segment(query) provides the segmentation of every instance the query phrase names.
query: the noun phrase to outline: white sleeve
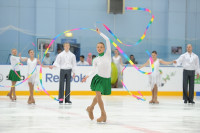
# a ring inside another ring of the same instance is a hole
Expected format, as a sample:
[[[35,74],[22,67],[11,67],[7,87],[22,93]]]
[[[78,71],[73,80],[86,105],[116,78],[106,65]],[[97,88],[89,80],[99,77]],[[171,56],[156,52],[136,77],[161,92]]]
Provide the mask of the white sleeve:
[[[197,55],[197,57],[195,63],[196,63],[196,67],[195,72],[196,74],[200,74],[199,59]]]
[[[77,65],[76,63],[76,59],[75,55],[73,55],[72,60],[72,72],[75,73],[76,73],[76,69]]]
[[[182,55],[176,60],[177,64],[174,65],[178,66],[176,65],[181,65],[183,62],[184,58],[184,54]]]
[[[91,72],[88,73],[89,78],[90,76],[95,74],[96,73],[97,65],[96,59],[94,59],[92,64],[92,68]]]
[[[59,54],[56,58],[55,62],[53,64],[54,66],[59,67],[60,67],[61,55]]]
[[[109,56],[110,58],[111,56],[111,51],[110,40],[107,36],[102,33],[99,34],[106,40],[106,46],[107,48],[105,54]]]

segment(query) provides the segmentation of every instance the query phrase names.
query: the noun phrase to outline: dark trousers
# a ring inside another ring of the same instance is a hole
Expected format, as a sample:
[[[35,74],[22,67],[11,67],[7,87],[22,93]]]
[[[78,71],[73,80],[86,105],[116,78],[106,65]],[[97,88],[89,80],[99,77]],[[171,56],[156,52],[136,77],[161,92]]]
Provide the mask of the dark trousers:
[[[195,72],[194,70],[184,70],[183,73],[183,100],[186,100],[193,101],[194,95],[194,86]],[[189,84],[189,96],[187,95],[188,87],[188,82]]]
[[[64,83],[66,78],[65,94],[65,98],[66,96],[65,101],[65,102],[70,100],[70,87],[71,75],[71,71],[73,70],[69,69],[66,69],[68,70],[61,69],[60,72],[59,88],[59,99],[62,98],[64,98]]]

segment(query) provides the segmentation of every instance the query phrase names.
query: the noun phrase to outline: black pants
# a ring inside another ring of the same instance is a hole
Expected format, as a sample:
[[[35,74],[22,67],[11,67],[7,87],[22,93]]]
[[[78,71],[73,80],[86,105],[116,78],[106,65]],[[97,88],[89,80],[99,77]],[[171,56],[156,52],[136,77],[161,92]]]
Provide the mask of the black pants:
[[[65,94],[65,98],[66,96],[65,101],[65,102],[70,100],[70,87],[71,75],[71,71],[73,70],[69,69],[66,69],[68,70],[61,69],[60,72],[59,88],[59,99],[62,98],[64,98],[64,83],[66,78]]]
[[[193,101],[194,95],[194,84],[195,74],[195,70],[184,70],[183,73],[183,100],[186,100]],[[189,84],[189,96],[187,95],[188,87],[188,82]]]

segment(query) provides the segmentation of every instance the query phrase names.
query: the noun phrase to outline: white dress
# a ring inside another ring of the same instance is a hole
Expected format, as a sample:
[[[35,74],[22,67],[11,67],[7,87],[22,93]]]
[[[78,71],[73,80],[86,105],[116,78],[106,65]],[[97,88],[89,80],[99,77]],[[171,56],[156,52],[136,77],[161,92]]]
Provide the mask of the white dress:
[[[118,87],[122,87],[121,83],[122,77],[121,73],[122,69],[122,66],[120,60],[121,60],[121,56],[118,55],[116,58],[114,55],[112,59],[113,61],[117,67],[118,73],[118,84],[117,82],[118,86]]]
[[[156,84],[158,88],[159,87],[161,86],[161,75],[159,70],[160,62],[159,61],[161,60],[157,59],[154,63],[154,72],[153,73],[149,75],[149,84],[152,90]],[[151,66],[151,61],[150,64]]]
[[[28,71],[27,76],[31,74],[35,68],[37,64],[37,60],[35,57],[33,61],[32,62],[30,58],[29,57],[27,61]],[[33,85],[37,83],[38,79],[37,67],[35,71],[30,78],[29,77],[28,82],[33,84]]]

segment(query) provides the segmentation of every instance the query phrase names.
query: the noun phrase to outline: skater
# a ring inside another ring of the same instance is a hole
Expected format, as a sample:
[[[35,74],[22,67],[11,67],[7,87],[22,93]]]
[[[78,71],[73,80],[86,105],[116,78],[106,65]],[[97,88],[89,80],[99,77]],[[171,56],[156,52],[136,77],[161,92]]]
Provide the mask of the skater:
[[[149,84],[151,88],[152,94],[152,99],[148,102],[151,103],[159,104],[159,101],[157,99],[158,87],[162,86],[161,85],[161,75],[159,69],[160,63],[166,65],[172,64],[173,62],[174,61],[169,62],[163,61],[165,60],[159,59],[157,57],[157,52],[155,51],[153,51],[151,55],[154,62],[154,71],[153,73],[149,75]],[[140,69],[150,64],[151,66],[149,59],[146,63],[139,67],[139,69]]]
[[[103,42],[99,42],[97,45],[97,51],[99,55],[99,56],[94,59],[93,62],[93,69],[88,75],[83,78],[82,82],[86,82],[87,78],[94,74],[96,69],[98,70],[97,74],[93,77],[91,84],[91,90],[96,92],[96,96],[95,96],[91,105],[87,107],[86,111],[87,111],[91,120],[95,119],[94,118],[93,114],[93,110],[97,102],[101,111],[101,115],[100,118],[97,119],[97,122],[106,122],[107,116],[106,117],[106,112],[104,108],[104,104],[102,100],[102,95],[110,95],[111,93],[111,49],[110,42],[109,38],[104,35],[104,34],[100,32],[98,28],[97,27],[96,32],[99,34],[106,40],[106,44],[107,48],[106,52],[104,54],[105,48],[105,46]]]

